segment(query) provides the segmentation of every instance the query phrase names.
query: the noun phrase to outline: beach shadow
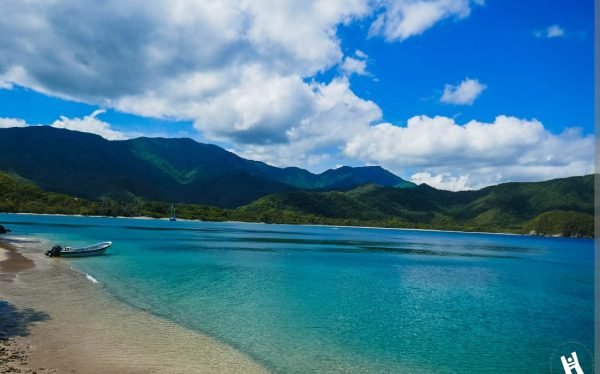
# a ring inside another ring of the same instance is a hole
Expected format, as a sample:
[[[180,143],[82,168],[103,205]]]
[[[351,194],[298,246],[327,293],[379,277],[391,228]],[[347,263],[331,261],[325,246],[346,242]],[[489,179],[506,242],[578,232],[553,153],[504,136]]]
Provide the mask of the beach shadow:
[[[35,310],[31,308],[19,309],[12,304],[4,300],[0,300],[0,339],[5,339],[15,337],[22,337],[30,335],[30,326],[35,323],[45,321],[50,319],[49,313]]]

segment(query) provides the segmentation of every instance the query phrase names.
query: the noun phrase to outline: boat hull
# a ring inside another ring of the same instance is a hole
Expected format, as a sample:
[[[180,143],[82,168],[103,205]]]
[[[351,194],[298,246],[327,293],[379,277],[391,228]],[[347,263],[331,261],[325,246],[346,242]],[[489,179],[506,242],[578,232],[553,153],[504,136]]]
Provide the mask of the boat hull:
[[[60,253],[60,257],[82,257],[99,255],[104,254],[108,247],[107,248],[96,250],[85,251],[77,252],[62,252]]]
[[[94,256],[103,254],[112,244],[112,242],[103,242],[105,243],[100,243],[92,246],[80,248],[66,248],[61,251],[59,255],[61,257],[79,257]]]

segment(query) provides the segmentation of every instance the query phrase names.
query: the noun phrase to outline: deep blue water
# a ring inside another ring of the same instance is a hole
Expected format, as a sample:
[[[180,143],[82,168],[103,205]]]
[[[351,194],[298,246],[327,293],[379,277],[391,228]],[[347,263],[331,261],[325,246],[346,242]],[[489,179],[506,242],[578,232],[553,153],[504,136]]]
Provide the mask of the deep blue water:
[[[93,275],[112,294],[128,304],[216,337],[242,351],[279,373],[333,372],[374,373],[432,372],[453,373],[478,372],[527,373],[548,372],[553,355],[562,344],[574,341],[593,353],[593,275],[594,241],[584,240],[460,233],[233,223],[179,222],[128,219],[0,215],[0,220],[18,235],[34,235],[72,246],[108,240],[115,242],[106,256],[60,260]]]

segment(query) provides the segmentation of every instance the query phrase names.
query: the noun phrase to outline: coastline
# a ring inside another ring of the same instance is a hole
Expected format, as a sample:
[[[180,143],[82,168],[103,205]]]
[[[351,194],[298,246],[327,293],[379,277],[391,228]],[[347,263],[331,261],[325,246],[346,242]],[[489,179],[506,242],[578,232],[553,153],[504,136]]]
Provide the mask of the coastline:
[[[505,236],[531,237],[546,238],[575,239],[595,239],[592,237],[569,237],[565,236],[533,234],[506,232],[472,231],[432,229],[409,228],[395,227],[369,226],[336,225],[320,224],[298,223],[267,223],[274,225],[290,225],[295,226],[318,227],[346,228],[365,229],[393,230],[406,231],[429,232],[468,234],[500,235]],[[136,220],[168,220],[168,217],[162,217],[158,218],[145,216],[110,216],[92,215],[70,214],[38,213],[23,213],[25,212],[15,213],[3,213],[25,216],[48,216],[71,217],[106,218],[135,219]],[[186,222],[209,222],[232,223],[257,224],[257,225],[268,224],[264,222],[244,221],[233,220],[215,221],[207,221],[196,219],[191,219],[177,218],[177,221]]]
[[[0,238],[0,372],[75,373],[182,373],[186,372],[203,373],[266,373],[267,369],[235,349],[208,336],[185,328],[145,312],[130,307],[112,297],[103,287],[101,283],[95,283],[83,274],[69,267],[68,263],[46,258],[43,254],[44,243],[8,235]]]

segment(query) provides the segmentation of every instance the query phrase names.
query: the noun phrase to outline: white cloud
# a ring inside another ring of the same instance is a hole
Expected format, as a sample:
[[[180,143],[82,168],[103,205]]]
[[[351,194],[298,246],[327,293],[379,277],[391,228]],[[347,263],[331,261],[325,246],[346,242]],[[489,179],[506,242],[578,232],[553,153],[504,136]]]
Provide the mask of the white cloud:
[[[97,116],[105,112],[104,110],[96,110],[90,115],[79,118],[68,118],[62,115],[60,119],[53,122],[51,126],[57,128],[61,128],[78,131],[96,134],[101,136],[109,140],[122,140],[126,138],[124,134],[111,128],[110,124],[98,119]]]
[[[259,67],[248,67],[242,72],[239,83],[216,95],[211,100],[197,104],[195,109],[197,113],[196,127],[204,133],[209,139],[224,140],[232,140],[241,144],[261,144],[286,142],[287,138],[286,131],[298,124],[316,110],[315,95],[310,85],[305,84],[297,75],[273,75],[264,71]]]
[[[442,95],[440,99],[441,102],[446,103],[460,105],[471,105],[486,88],[486,85],[480,83],[478,80],[467,78],[457,85],[446,84]]]
[[[361,75],[366,75],[366,61],[357,59],[352,57],[345,57],[343,62],[341,65],[341,70],[348,75],[354,74]]]
[[[361,59],[367,59],[368,57],[368,55],[364,52],[360,50],[356,50],[355,53],[356,56]]]
[[[349,157],[379,164],[394,171],[413,170],[415,181],[428,181],[438,187],[475,188],[512,180],[541,180],[565,176],[593,173],[593,136],[583,136],[575,129],[568,129],[560,134],[552,134],[538,121],[499,115],[493,123],[472,121],[460,126],[452,118],[419,116],[410,119],[405,127],[385,123],[370,127],[367,131],[358,134],[345,145],[344,153]]]
[[[548,27],[542,30],[538,30],[534,32],[534,35],[539,38],[545,38],[549,39],[554,38],[559,38],[564,37],[566,36],[566,32],[563,28],[558,25],[555,24]]]
[[[10,82],[5,80],[1,80],[0,78],[0,89],[12,90],[11,89],[13,88],[13,84]]]
[[[313,83],[315,75],[337,66],[346,74],[367,74],[367,57],[361,50],[350,56],[344,56],[337,33],[338,26],[370,17],[377,11],[398,15],[393,4],[372,0],[294,0],[288,1],[258,0],[223,0],[215,3],[190,0],[160,0],[149,2],[134,0],[108,0],[100,7],[90,0],[56,0],[48,2],[26,2],[18,0],[5,0],[2,4],[3,13],[12,14],[0,24],[0,81],[23,86],[47,94],[84,102],[144,116],[194,121],[197,128],[209,138],[229,142],[238,148],[290,141],[289,130],[301,128],[321,118],[333,119],[326,113],[321,113],[322,89],[332,84],[347,91],[343,96],[355,96],[348,84],[339,86],[333,82]],[[435,0],[435,7],[442,9],[442,15],[431,20],[420,31],[449,15],[467,15],[470,2],[463,0]],[[351,104],[340,102],[336,104],[351,113],[360,112],[363,100],[359,98]],[[403,23],[420,23],[421,12],[410,11],[403,16]],[[324,128],[330,123],[319,123]]]
[[[383,10],[372,24],[370,30],[370,35],[382,35],[388,41],[404,40],[410,37],[421,34],[426,30],[432,27],[440,21],[449,18],[463,19],[469,16],[473,4],[483,4],[483,0],[474,1],[468,0],[381,0]]]
[[[467,189],[469,176],[465,175],[453,176],[448,173],[440,174],[434,176],[430,173],[426,172],[414,173],[410,178],[414,183],[419,184],[425,183],[436,188],[445,190],[458,191]]]
[[[314,95],[315,108],[300,119],[300,124],[286,129],[286,141],[251,142],[242,146],[233,146],[229,150],[249,159],[260,160],[278,166],[302,165],[306,167],[335,168],[341,165],[380,165],[416,183],[426,183],[436,188],[452,190],[476,189],[508,181],[533,181],[593,173],[594,139],[592,135],[583,136],[578,129],[570,128],[559,134],[550,133],[538,120],[527,120],[506,116],[499,116],[491,123],[471,121],[463,125],[457,124],[454,119],[443,117],[414,116],[402,127],[386,123],[372,124],[381,120],[382,112],[375,103],[361,99],[349,91],[347,78],[339,78],[328,84],[313,83],[309,95]],[[98,110],[82,118],[60,118],[51,126],[97,134],[111,140],[131,138],[140,134],[122,133],[111,128],[110,124],[96,118],[105,111]],[[0,127],[26,126],[24,119],[0,118]]]
[[[201,2],[193,0],[159,0],[149,3],[136,0],[108,0],[99,8],[92,0],[60,0],[38,3],[8,0],[2,3],[3,12],[12,15],[0,24],[0,78],[46,93],[96,104],[109,105],[118,104],[122,98],[154,98],[173,101],[182,97],[190,101],[208,101],[215,90],[228,89],[233,83],[211,86],[209,81],[219,78],[219,82],[239,82],[240,71],[256,64],[275,75],[295,75],[305,78],[330,68],[342,61],[343,55],[336,32],[337,26],[367,16],[372,11],[367,0],[301,0],[284,2],[268,0]],[[177,85],[192,85],[182,93],[162,90]],[[183,111],[176,116],[192,119],[190,111]],[[156,114],[173,115],[169,112]]]
[[[344,144],[356,134],[368,129],[369,124],[377,122],[381,119],[382,113],[380,109],[374,102],[361,99],[349,90],[349,82],[347,78],[339,78],[328,84],[312,83],[310,93],[314,105],[310,111],[303,112],[298,123],[289,125],[285,130],[286,138],[285,142],[270,144],[250,144],[234,149],[237,153],[245,157],[263,161],[279,166],[302,165],[322,170],[340,163],[340,151]]]
[[[22,127],[28,126],[25,120],[14,118],[0,118],[0,128]]]
[[[367,61],[368,57],[363,51],[357,50],[354,57],[346,56],[340,66],[340,70],[344,73],[349,76],[353,74],[362,75],[367,75]]]
[[[121,140],[140,135],[139,134],[131,133],[126,134],[113,129],[110,124],[97,118],[100,115],[106,111],[102,109],[98,109],[89,115],[81,118],[69,118],[65,116],[60,116],[60,118],[49,125],[56,128],[61,128],[71,130],[96,134],[101,136],[109,140]],[[16,118],[0,118],[0,128],[22,127],[33,126],[43,126],[43,124],[29,124],[24,119]]]
[[[492,124],[470,123],[461,127],[448,118],[414,117],[406,128],[380,123],[383,113],[376,103],[356,96],[347,77],[352,74],[368,74],[367,55],[360,51],[345,56],[337,32],[340,25],[375,18],[369,33],[383,37],[388,41],[400,41],[421,34],[441,21],[465,19],[481,1],[463,0],[224,0],[216,2],[188,0],[106,0],[100,8],[92,0],[64,0],[42,1],[2,0],[3,13],[12,15],[0,21],[0,87],[9,88],[15,84],[47,94],[150,117],[191,120],[206,139],[217,141],[245,156],[283,166],[308,166],[315,170],[347,163],[379,163],[404,175],[416,175],[414,179],[439,181],[438,186],[453,180],[455,188],[472,187],[511,179],[533,179],[585,173],[590,170],[589,139],[571,131],[558,135],[549,134],[539,122],[500,117]],[[100,111],[81,118],[62,118],[54,122],[54,126],[96,133],[109,139],[121,139],[133,135],[120,133],[98,118]],[[478,84],[464,91],[461,84],[452,90],[459,103],[473,102],[484,85]],[[344,74],[327,82],[317,82],[314,77],[337,67]],[[558,154],[556,150],[563,148],[566,155]]]

